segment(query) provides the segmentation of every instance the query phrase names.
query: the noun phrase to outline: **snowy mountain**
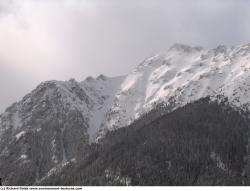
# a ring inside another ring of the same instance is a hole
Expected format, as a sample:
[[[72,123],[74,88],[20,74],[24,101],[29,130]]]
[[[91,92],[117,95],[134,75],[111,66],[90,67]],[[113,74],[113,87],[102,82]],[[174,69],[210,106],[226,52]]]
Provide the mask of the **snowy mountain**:
[[[164,53],[158,54],[145,60],[130,73],[124,76],[110,78],[102,75],[96,78],[89,77],[80,83],[73,79],[66,81],[50,81],[42,83],[33,91],[18,102],[9,107],[0,117],[0,171],[3,175],[5,183],[17,184],[22,181],[26,183],[38,181],[48,174],[52,169],[69,161],[74,161],[78,156],[78,148],[83,147],[90,142],[95,142],[107,132],[130,124],[141,116],[154,108],[159,104],[173,105],[173,110],[188,103],[210,95],[216,99],[220,96],[227,97],[230,103],[236,107],[249,108],[250,94],[250,44],[233,47],[219,46],[213,49],[198,47],[192,47],[180,44],[176,44]],[[22,176],[26,179],[15,183],[15,176]],[[28,166],[33,166],[27,171],[20,171]],[[26,173],[25,177],[22,173]]]
[[[162,102],[169,104],[171,99],[177,107],[187,103],[209,95],[215,97],[219,95],[223,95],[228,98],[231,103],[236,106],[245,106],[249,107],[250,91],[248,91],[250,87],[249,81],[250,73],[250,44],[233,47],[218,46],[217,48],[211,50],[199,47],[191,47],[179,44],[175,44],[165,53],[159,54],[147,59],[126,76],[118,78],[107,78],[87,80],[81,83],[82,87],[86,89],[92,87],[95,94],[99,96],[98,100],[100,100],[100,95],[107,98],[100,107],[101,111],[97,109],[93,112],[95,121],[99,121],[89,128],[94,130],[94,136],[98,132],[121,127],[129,124],[146,112],[151,110],[156,105]],[[91,97],[97,98],[92,94]]]

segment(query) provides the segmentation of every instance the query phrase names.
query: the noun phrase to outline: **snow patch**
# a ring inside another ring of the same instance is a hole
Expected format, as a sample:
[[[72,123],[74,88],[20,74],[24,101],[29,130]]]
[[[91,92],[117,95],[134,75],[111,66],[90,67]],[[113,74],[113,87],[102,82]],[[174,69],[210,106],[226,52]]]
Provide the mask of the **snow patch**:
[[[17,134],[16,134],[15,138],[16,136],[16,141],[17,141],[26,134],[26,131],[22,131]]]
[[[25,154],[22,154],[20,157],[20,159],[24,160],[28,158],[29,157]]]
[[[22,125],[21,119],[20,118],[18,114],[18,112],[17,112],[12,116],[12,120],[14,129],[17,129],[21,127]]]

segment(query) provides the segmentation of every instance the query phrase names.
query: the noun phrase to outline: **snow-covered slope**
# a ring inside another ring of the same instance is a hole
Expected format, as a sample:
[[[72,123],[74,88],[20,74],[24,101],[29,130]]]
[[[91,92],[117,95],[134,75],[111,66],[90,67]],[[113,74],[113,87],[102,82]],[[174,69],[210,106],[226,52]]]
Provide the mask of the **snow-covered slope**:
[[[233,47],[220,46],[211,50],[200,47],[192,47],[180,44],[175,44],[165,53],[158,54],[145,60],[130,73],[126,76],[118,78],[107,78],[103,80],[94,80],[91,83],[86,80],[82,83],[82,87],[88,86],[93,88],[94,92],[100,92],[96,95],[103,95],[109,97],[108,101],[104,101],[101,112],[94,112],[94,121],[98,121],[97,125],[93,128],[92,135],[99,135],[107,130],[122,127],[132,122],[144,113],[152,109],[156,105],[162,102],[169,104],[170,100],[175,102],[176,107],[183,105],[187,103],[209,95],[212,96],[222,95],[226,96],[233,105],[240,106],[248,106],[250,99],[250,44]]]
[[[102,75],[96,78],[89,77],[80,83],[72,79],[68,81],[50,81],[42,83],[33,91],[18,102],[9,107],[0,117],[0,170],[5,171],[7,175],[10,171],[1,166],[6,165],[6,161],[16,162],[17,166],[31,162],[34,166],[35,180],[39,181],[52,168],[75,158],[77,154],[77,150],[83,140],[92,142],[97,140],[108,131],[130,124],[136,119],[162,102],[166,104],[174,103],[175,108],[208,95],[215,97],[219,95],[225,95],[233,105],[241,107],[249,107],[250,95],[250,44],[233,47],[219,46],[213,50],[200,47],[192,47],[180,44],[176,44],[164,53],[158,54],[145,60],[130,73],[124,76],[110,78]],[[44,150],[37,156],[33,156],[32,151],[34,144]],[[12,174],[7,177],[11,180]],[[14,149],[15,155],[11,155]]]

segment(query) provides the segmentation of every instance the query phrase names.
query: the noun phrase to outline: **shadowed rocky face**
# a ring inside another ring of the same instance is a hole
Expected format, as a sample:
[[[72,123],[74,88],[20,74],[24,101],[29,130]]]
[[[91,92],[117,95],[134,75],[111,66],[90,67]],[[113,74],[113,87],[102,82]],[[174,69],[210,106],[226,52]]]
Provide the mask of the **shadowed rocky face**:
[[[5,185],[22,185],[29,184],[33,182],[38,182],[54,168],[68,161],[75,161],[79,153],[78,150],[79,147],[84,148],[84,145],[88,143],[88,137],[87,132],[88,126],[86,117],[80,111],[63,101],[65,98],[66,91],[73,91],[78,87],[72,86],[74,90],[65,88],[65,91],[54,82],[48,82],[40,85],[37,89],[27,96],[19,103],[14,105],[6,111],[5,115],[1,117],[1,135],[0,148],[1,152],[0,156],[1,166],[1,175],[4,179]],[[86,100],[89,99],[83,94],[78,94],[77,100],[78,99],[84,100],[85,103],[90,103]],[[75,99],[71,100],[68,98],[72,103]]]

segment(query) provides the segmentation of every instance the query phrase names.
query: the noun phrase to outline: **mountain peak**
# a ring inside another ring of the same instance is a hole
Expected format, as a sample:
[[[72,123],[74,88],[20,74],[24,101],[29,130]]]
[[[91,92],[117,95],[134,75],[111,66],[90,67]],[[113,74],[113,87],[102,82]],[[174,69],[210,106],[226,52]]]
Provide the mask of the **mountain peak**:
[[[100,80],[107,80],[108,77],[103,74],[100,75],[95,79]]]
[[[88,76],[84,81],[91,82],[96,80],[91,76]]]
[[[169,50],[175,50],[189,52],[194,50],[199,51],[203,49],[203,47],[199,46],[191,46],[184,44],[180,43],[176,43],[172,45]]]

